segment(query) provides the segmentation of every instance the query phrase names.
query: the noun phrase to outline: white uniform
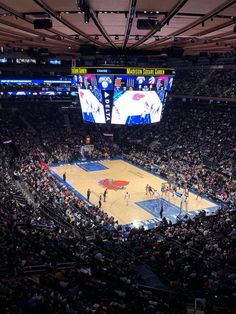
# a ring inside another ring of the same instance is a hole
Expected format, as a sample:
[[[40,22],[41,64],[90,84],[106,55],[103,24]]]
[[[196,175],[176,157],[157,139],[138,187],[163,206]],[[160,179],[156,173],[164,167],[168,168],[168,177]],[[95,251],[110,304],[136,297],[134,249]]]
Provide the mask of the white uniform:
[[[126,200],[126,204],[128,207],[130,196],[130,195],[127,191],[124,198],[125,202]]]

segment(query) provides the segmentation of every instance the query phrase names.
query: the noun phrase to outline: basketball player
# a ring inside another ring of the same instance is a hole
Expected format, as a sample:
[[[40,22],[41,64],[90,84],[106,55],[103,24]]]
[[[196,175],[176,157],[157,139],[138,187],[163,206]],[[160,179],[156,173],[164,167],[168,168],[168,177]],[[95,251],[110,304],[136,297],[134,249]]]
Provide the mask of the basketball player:
[[[196,199],[197,201],[199,196],[202,200],[203,188],[201,185],[198,185],[197,191],[197,195]]]
[[[148,114],[148,110],[150,113],[149,105],[147,101],[145,103],[144,110],[140,115],[141,120],[144,120],[147,114]]]
[[[128,190],[125,194],[124,200],[126,201],[126,206],[130,205],[129,204],[130,194],[129,195]]]
[[[65,183],[66,179],[66,173],[67,172],[63,173],[63,180]]]
[[[163,217],[163,210],[164,212],[163,204],[161,202],[160,215],[161,220]]]
[[[108,193],[108,189],[106,188],[103,194],[104,202],[106,202],[106,198]]]
[[[165,183],[162,183],[161,186],[161,196],[163,199],[163,197],[165,193]]]
[[[170,188],[169,184],[166,184],[165,187],[165,195],[168,200],[170,199]]]
[[[153,196],[154,192],[153,194],[153,189],[149,184],[149,188],[148,189],[150,197]]]
[[[159,196],[157,190],[154,190],[153,197],[153,199],[158,199]]]
[[[184,194],[182,194],[180,204],[180,209],[179,216],[181,214],[183,210],[183,206],[185,201],[185,197]]]
[[[185,188],[184,193],[184,194],[186,198],[186,200],[187,200],[189,196],[189,192],[188,188]]]
[[[102,203],[102,194],[100,194],[99,197],[98,205],[99,209],[101,209]]]
[[[174,197],[175,196],[177,191],[177,187],[176,183],[173,183],[172,188],[172,197]]]
[[[117,119],[120,120],[121,116],[121,115],[117,107],[115,106],[117,105],[113,105],[114,110],[117,116]]]
[[[149,184],[147,184],[145,188],[146,194],[147,195],[149,191]]]
[[[89,188],[87,191],[87,201],[89,201],[91,193],[91,190]]]
[[[183,193],[181,197],[180,210],[180,214],[185,210],[186,212],[187,208],[187,199],[185,195],[185,193]]]

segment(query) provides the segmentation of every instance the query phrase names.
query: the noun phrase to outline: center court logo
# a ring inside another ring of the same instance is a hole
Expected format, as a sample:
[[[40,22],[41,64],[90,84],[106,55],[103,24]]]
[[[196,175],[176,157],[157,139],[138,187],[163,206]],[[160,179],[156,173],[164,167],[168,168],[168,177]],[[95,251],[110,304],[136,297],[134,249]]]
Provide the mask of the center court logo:
[[[119,180],[107,179],[103,179],[99,181],[99,185],[100,185],[110,190],[116,190],[114,191],[121,190],[125,189],[125,187],[130,183],[127,181]]]

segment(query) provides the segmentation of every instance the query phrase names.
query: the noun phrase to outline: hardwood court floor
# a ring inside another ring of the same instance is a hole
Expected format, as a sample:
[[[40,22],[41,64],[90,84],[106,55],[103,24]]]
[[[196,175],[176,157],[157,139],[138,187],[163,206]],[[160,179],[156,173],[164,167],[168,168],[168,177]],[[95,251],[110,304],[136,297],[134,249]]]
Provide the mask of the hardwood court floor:
[[[107,169],[98,171],[85,171],[82,168],[75,164],[69,164],[56,166],[51,168],[55,173],[61,177],[66,171],[67,182],[76,190],[86,198],[88,188],[90,188],[92,192],[90,198],[90,202],[98,206],[98,199],[100,194],[104,192],[105,188],[99,184],[99,181],[103,179],[122,180],[130,182],[129,183],[124,190],[108,190],[107,201],[102,203],[102,209],[107,213],[119,221],[119,224],[129,224],[135,221],[142,221],[154,218],[154,216],[136,204],[134,203],[137,202],[152,199],[151,197],[145,194],[145,187],[148,183],[160,193],[161,183],[166,182],[165,180],[130,164],[122,160],[106,160],[98,162],[108,168]],[[187,211],[192,211],[201,210],[215,206],[215,203],[208,200],[199,198],[196,201],[196,195],[190,192],[189,194]],[[179,207],[181,199],[175,196],[174,197],[170,196],[168,200],[171,203]],[[127,190],[130,194],[130,199],[129,204],[127,207],[124,197]]]

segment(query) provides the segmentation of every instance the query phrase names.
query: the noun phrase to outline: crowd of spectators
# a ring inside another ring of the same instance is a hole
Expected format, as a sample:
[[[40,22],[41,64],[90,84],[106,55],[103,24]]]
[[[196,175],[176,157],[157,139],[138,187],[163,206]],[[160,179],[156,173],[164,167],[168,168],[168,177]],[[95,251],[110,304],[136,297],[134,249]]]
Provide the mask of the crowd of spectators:
[[[194,290],[207,291],[213,295],[222,296],[229,303],[231,297],[234,299],[235,278],[234,269],[236,258],[234,247],[236,238],[235,221],[236,216],[235,211],[225,210],[220,210],[214,215],[206,217],[205,212],[200,212],[199,215],[192,220],[188,219],[180,225],[169,225],[164,222],[155,230],[131,233],[126,245],[129,249],[139,255],[142,260],[151,265],[154,270],[159,270],[162,275],[163,280],[166,280],[173,288],[190,291]],[[158,231],[164,236],[160,238]]]
[[[235,69],[223,69],[207,68],[204,67],[200,68],[186,69],[178,70],[177,73],[176,78],[175,78],[171,93],[174,95],[199,96],[224,98],[235,99],[236,97],[236,73]]]
[[[235,113],[235,109],[230,107],[216,108],[212,108],[209,104],[199,108],[189,107],[188,109],[185,105],[173,105],[165,114],[163,120],[155,128],[148,126],[146,131],[142,130],[146,137],[141,146],[137,140],[141,134],[133,133],[129,141],[133,144],[132,149],[123,148],[124,157],[136,164],[140,165],[153,172],[167,177],[169,173],[173,173],[176,183],[194,190],[198,193],[205,194],[216,200],[235,206],[236,199],[235,188],[235,179],[236,135]],[[143,148],[143,143],[146,143],[146,149]]]
[[[0,112],[0,136],[1,142],[0,162],[1,188],[0,193],[1,247],[5,249],[1,259],[1,265],[8,273],[0,287],[0,303],[5,313],[172,313],[186,313],[186,308],[180,296],[176,294],[165,294],[138,287],[140,280],[135,267],[141,262],[149,265],[173,291],[179,290],[180,295],[206,296],[209,303],[208,313],[214,313],[215,295],[227,308],[227,313],[233,313],[233,303],[235,296],[235,253],[233,249],[235,242],[235,188],[233,162],[235,155],[235,113],[228,107],[224,111],[207,107],[198,109],[170,106],[159,125],[130,129],[114,129],[114,142],[109,142],[103,135],[103,131],[95,126],[90,128],[71,119],[72,132],[68,132],[63,112],[54,107],[25,110]],[[95,150],[91,158],[110,158],[117,153],[149,170],[165,175],[172,171],[178,183],[193,189],[201,187],[204,194],[224,202],[226,207],[210,217],[206,217],[204,211],[192,219],[188,218],[176,225],[170,225],[165,221],[154,230],[131,230],[125,241],[122,240],[122,229],[114,218],[109,216],[96,206],[88,206],[49,173],[46,164],[63,161],[68,162],[80,157],[80,146],[88,132],[95,146]],[[26,271],[42,265],[44,270],[41,274],[32,275]],[[29,204],[22,196],[22,189],[33,202]],[[209,160],[211,156],[210,164],[206,165],[205,159]]]

